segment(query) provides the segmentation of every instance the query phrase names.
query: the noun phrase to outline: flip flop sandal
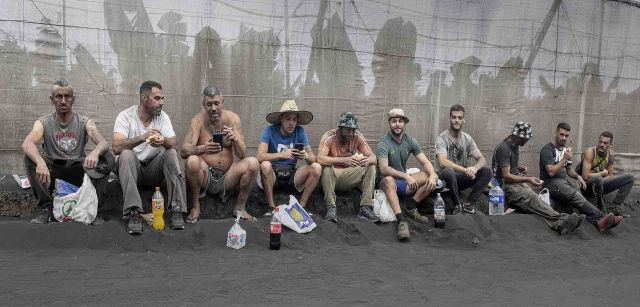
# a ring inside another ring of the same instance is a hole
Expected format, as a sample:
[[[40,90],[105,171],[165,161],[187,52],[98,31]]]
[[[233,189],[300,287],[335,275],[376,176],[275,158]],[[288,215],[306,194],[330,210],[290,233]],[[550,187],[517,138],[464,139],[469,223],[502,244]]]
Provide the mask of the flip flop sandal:
[[[252,216],[249,218],[245,218],[244,216],[245,214],[249,215],[248,214],[245,210],[238,210],[237,212],[241,213],[241,219],[244,220],[250,221],[252,222],[256,222],[257,220],[256,218]],[[238,217],[237,216],[234,212],[234,217]]]
[[[190,224],[194,224],[194,223],[198,222],[199,218],[199,217],[190,218],[188,217],[185,219],[186,223]]]

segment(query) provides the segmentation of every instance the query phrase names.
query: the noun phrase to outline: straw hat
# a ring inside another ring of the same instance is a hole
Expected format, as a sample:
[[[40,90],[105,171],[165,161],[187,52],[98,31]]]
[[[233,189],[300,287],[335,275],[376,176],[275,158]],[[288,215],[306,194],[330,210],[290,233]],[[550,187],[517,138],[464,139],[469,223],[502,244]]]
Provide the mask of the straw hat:
[[[273,112],[269,113],[266,117],[266,121],[272,124],[280,124],[280,115],[287,113],[294,113],[298,114],[298,118],[297,125],[305,125],[310,123],[313,119],[313,114],[308,111],[300,111],[297,106],[294,100],[285,100],[279,112]]]

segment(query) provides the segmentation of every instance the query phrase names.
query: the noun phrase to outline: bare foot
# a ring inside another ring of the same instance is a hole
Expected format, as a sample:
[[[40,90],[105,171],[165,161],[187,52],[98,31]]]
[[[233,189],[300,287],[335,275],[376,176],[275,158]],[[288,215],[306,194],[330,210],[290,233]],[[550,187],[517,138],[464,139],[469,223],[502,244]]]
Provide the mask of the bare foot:
[[[191,224],[197,222],[199,218],[200,212],[199,210],[192,209],[186,219],[186,222]]]

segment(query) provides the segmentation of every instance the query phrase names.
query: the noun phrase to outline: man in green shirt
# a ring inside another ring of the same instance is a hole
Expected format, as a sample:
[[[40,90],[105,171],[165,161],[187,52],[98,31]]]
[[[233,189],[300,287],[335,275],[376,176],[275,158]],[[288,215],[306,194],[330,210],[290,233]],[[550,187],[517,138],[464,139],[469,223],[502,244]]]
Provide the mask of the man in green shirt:
[[[406,197],[406,215],[421,223],[428,223],[428,219],[418,213],[417,204],[436,188],[438,177],[431,163],[421,149],[416,139],[404,133],[404,129],[409,120],[404,114],[403,110],[395,108],[388,112],[389,131],[379,142],[376,152],[379,168],[378,177],[376,181],[376,187],[380,187],[384,192],[389,203],[398,221],[398,240],[407,240],[410,236],[408,225],[400,208],[399,197]],[[410,175],[406,173],[406,162],[413,154],[424,170]]]

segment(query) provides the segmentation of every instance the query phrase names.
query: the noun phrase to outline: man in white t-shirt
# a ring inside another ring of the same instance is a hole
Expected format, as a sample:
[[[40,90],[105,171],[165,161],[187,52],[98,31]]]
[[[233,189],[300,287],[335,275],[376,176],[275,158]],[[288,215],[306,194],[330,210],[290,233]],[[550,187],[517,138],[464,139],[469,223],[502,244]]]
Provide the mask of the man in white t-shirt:
[[[183,214],[187,208],[185,198],[186,191],[184,177],[179,164],[176,149],[177,140],[169,116],[162,109],[165,97],[160,84],[153,81],[145,81],[140,88],[139,105],[135,105],[121,112],[115,121],[112,148],[114,154],[118,155],[117,171],[123,192],[124,201],[123,208],[123,215],[129,219],[127,232],[131,234],[140,234],[143,228],[140,215],[143,209],[137,185],[141,184],[155,186],[159,185],[164,177],[166,184],[167,194],[164,199],[171,213],[171,220],[170,227],[175,230],[184,228]]]

